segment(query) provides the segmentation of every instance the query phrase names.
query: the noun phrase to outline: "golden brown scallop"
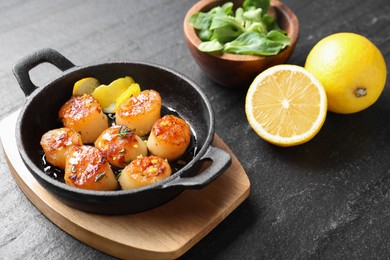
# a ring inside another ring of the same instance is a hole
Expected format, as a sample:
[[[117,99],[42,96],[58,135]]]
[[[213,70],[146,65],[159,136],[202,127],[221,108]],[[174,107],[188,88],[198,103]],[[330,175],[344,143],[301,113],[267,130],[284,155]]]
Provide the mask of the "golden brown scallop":
[[[64,179],[66,184],[72,186],[83,189],[94,190],[116,190],[118,187],[118,183],[116,177],[111,168],[104,153],[96,147],[87,145],[80,146],[74,146],[67,156]]]
[[[173,115],[166,115],[160,119],[155,122],[153,126],[150,134],[148,139],[147,146],[150,152],[154,155],[162,157],[167,159],[171,161],[177,159],[182,156],[190,144],[191,136],[191,132],[189,124],[185,120],[180,118]]]
[[[124,168],[132,160],[136,159],[139,155],[146,156],[148,152],[146,145],[143,140],[139,137],[126,126],[124,125],[115,125],[105,129],[102,133],[97,139],[94,144],[107,155],[107,158],[110,164],[114,166],[120,168]]]
[[[80,96],[73,96],[60,108],[59,113],[59,117],[62,121],[65,127],[67,127],[81,134],[82,139],[83,143],[93,143],[102,131],[108,127],[108,120],[107,116],[103,113],[98,101],[88,94],[85,94]]]
[[[45,133],[42,137],[40,143],[42,147],[46,157],[46,161],[57,167],[63,170],[65,169],[66,159],[69,149],[76,145],[82,145],[82,140],[80,134],[68,128],[60,128],[51,130]]]
[[[132,129],[136,134],[140,136],[144,136],[149,133],[151,129],[154,122],[161,117],[162,100],[160,95],[157,91],[153,90],[145,90],[121,103],[118,107],[116,113],[116,123],[119,125],[125,125]]]
[[[154,156],[149,156],[147,157],[140,157],[134,160],[122,170],[118,179],[122,189],[127,190],[141,187],[149,185],[160,181],[164,179],[169,177],[172,173],[171,168],[167,160],[160,157]]]

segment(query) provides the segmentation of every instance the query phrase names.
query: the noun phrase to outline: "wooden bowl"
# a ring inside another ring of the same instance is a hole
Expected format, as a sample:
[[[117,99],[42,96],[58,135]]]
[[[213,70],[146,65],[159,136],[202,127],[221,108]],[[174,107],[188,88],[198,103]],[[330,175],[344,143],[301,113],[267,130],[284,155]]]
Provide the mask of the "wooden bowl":
[[[225,87],[236,88],[248,88],[250,84],[259,73],[272,66],[285,63],[291,55],[297,43],[299,32],[299,22],[294,12],[282,3],[278,1],[272,1],[269,12],[270,16],[274,14],[280,27],[287,32],[287,34],[291,39],[291,44],[280,52],[277,56],[242,55],[225,53],[219,54],[203,52],[197,49],[201,41],[198,37],[194,28],[188,22],[189,18],[195,13],[201,11],[206,12],[214,7],[219,6],[226,2],[222,0],[202,0],[193,5],[187,13],[184,20],[184,34],[186,42],[191,53],[196,62],[199,66],[210,79]],[[242,1],[232,1],[235,7],[242,6]]]

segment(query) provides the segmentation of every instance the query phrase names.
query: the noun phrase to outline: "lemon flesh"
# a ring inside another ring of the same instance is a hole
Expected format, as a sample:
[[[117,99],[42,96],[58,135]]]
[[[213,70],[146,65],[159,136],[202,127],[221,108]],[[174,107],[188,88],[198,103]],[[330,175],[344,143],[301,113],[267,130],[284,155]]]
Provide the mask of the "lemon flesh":
[[[315,76],[322,84],[325,88],[328,100],[328,110],[336,113],[347,114],[358,112],[363,110],[369,107],[375,103],[383,91],[386,81],[387,70],[384,58],[379,49],[369,40],[365,37],[354,33],[337,33],[324,38],[317,43],[310,52],[305,63],[305,68]]]

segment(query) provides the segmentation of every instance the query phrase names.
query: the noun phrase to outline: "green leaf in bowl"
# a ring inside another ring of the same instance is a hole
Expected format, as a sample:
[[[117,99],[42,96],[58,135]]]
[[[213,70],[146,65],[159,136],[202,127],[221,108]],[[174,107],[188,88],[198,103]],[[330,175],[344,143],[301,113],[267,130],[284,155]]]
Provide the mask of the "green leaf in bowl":
[[[272,40],[261,34],[257,32],[245,32],[233,41],[225,44],[224,47],[224,51],[229,53],[249,55],[258,55],[269,56],[278,54],[286,45],[286,41],[276,41]],[[285,40],[276,33],[272,33],[270,36],[273,38],[281,38],[278,40]]]
[[[202,51],[205,52],[209,52],[222,51],[224,47],[225,46],[216,40],[211,40],[213,41],[209,41],[203,42],[201,43],[198,48]]]

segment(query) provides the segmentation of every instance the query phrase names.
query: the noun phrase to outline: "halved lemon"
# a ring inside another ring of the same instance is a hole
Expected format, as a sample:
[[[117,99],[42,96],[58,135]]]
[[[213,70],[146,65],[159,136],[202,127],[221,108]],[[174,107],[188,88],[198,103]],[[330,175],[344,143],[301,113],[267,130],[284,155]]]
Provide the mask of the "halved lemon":
[[[96,99],[97,99],[102,108],[102,110],[106,113],[114,113],[115,111],[115,107],[116,99],[125,92],[132,83],[134,83],[134,79],[130,76],[126,76],[126,77],[119,78],[113,81],[108,85],[101,85],[95,89],[92,93],[92,96]]]
[[[72,93],[74,96],[86,94],[91,94],[100,84],[98,80],[96,78],[92,77],[87,77],[79,80],[75,83],[73,89],[73,93]]]
[[[288,65],[284,64],[271,67],[258,75],[251,84],[248,90],[245,103],[245,110],[248,121],[251,126],[258,135],[265,140],[273,144],[280,146],[292,146],[304,143],[312,139],[320,130],[325,120],[327,111],[327,99],[325,90],[319,81],[310,73],[302,67],[294,65]]]

